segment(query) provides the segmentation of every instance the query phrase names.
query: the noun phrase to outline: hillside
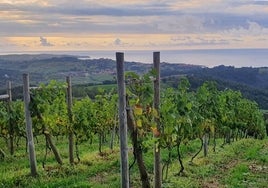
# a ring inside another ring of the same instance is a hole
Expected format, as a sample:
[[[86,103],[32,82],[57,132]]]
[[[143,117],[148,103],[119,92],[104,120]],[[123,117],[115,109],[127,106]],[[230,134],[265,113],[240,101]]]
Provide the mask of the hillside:
[[[36,85],[41,82],[47,82],[52,79],[60,80],[63,81],[67,75],[72,75],[74,84],[89,84],[87,83],[100,84],[104,81],[109,81],[114,80],[116,72],[116,65],[115,61],[108,59],[89,59],[83,60],[78,57],[72,56],[42,54],[38,55],[10,55],[0,56],[0,88],[4,90],[7,80],[11,80],[13,82],[13,86],[22,86],[22,73],[29,73],[31,82],[32,85]],[[180,74],[202,68],[199,66],[188,65],[180,64],[172,64],[164,63],[161,65],[162,75],[173,75]],[[126,62],[126,71],[134,71],[140,74],[147,72],[151,69],[151,65],[135,62]]]
[[[6,81],[11,80],[14,87],[22,85],[22,73],[30,73],[30,80],[32,85],[36,85],[42,82],[47,82],[52,79],[63,81],[67,75],[72,75],[74,84],[95,84],[110,83],[115,81],[116,69],[116,62],[110,59],[87,59],[83,60],[76,56],[62,55],[52,55],[48,54],[30,55],[24,54],[26,55],[6,55],[0,56],[0,88],[3,93],[6,88]],[[260,104],[263,109],[268,109],[268,67],[258,68],[247,67],[239,68],[228,66],[221,66],[210,68],[200,66],[183,64],[177,64],[161,63],[161,76],[164,81],[175,87],[177,87],[179,76],[188,76],[191,82],[193,89],[198,87],[202,83],[207,80],[216,80],[220,89],[229,88],[239,90],[247,97],[256,101]],[[134,71],[140,74],[147,72],[151,68],[152,64],[147,64],[135,62],[126,62],[126,71]]]
[[[249,67],[235,68],[231,66],[225,66],[221,65],[213,68],[206,68],[196,73],[201,77],[213,77],[213,78],[236,83],[247,85],[253,87],[259,88],[268,89],[268,67],[256,68]]]

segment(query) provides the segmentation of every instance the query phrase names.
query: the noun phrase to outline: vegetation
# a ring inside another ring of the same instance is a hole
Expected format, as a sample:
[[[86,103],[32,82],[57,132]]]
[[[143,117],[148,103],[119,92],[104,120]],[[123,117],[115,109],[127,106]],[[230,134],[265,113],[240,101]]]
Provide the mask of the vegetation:
[[[115,61],[108,59],[92,59],[82,60],[78,57],[65,55],[55,55],[42,54],[38,55],[10,55],[0,56],[0,78],[0,93],[5,93],[7,80],[12,80],[13,87],[22,86],[21,77],[22,73],[29,73],[31,76],[31,84],[36,86],[42,83],[49,83],[49,80],[54,79],[58,81],[64,81],[65,76],[70,75],[74,78],[72,80],[75,85],[77,84],[85,86],[103,84],[110,84],[115,83],[115,78],[116,70]],[[196,89],[206,81],[216,81],[218,84],[218,89],[222,90],[228,88],[241,91],[244,97],[257,102],[262,109],[268,109],[268,100],[267,96],[268,82],[268,71],[267,67],[257,68],[247,67],[237,68],[229,66],[220,66],[212,68],[208,68],[194,65],[179,64],[161,63],[161,75],[162,81],[166,83],[170,86],[177,87],[180,76],[187,76],[191,84],[192,89]],[[147,72],[151,69],[151,65],[134,62],[126,62],[126,71],[133,71],[141,75]],[[84,96],[90,92],[78,86],[77,95],[74,96]],[[16,87],[13,92],[16,98],[21,97],[22,89]],[[94,89],[92,93],[91,97],[94,96]]]
[[[68,160],[67,141],[66,137],[59,137],[57,144],[61,150],[64,165],[60,166],[55,162],[53,154],[49,151],[47,157],[47,163],[43,169],[41,162],[45,153],[44,149],[45,145],[44,137],[37,137],[38,141],[36,148],[39,175],[36,179],[28,176],[29,172],[28,164],[23,142],[19,144],[14,156],[8,156],[0,162],[0,167],[1,171],[0,178],[0,187],[39,187],[98,187],[120,187],[119,162],[119,152],[118,147],[111,151],[108,143],[103,143],[105,155],[98,155],[98,144],[96,136],[91,145],[87,142],[80,145],[80,154],[81,161],[72,166],[68,165]],[[262,140],[250,139],[242,139],[222,148],[218,145],[215,153],[211,152],[209,156],[205,158],[201,155],[198,155],[193,164],[187,162],[191,159],[189,157],[199,146],[198,139],[182,145],[182,153],[185,164],[185,172],[183,176],[176,176],[179,166],[176,159],[172,157],[173,162],[170,164],[168,177],[163,182],[163,187],[262,187],[266,187],[267,182],[268,164],[268,150],[267,139]],[[137,168],[133,167],[131,171],[131,187],[141,187]],[[153,163],[151,159],[153,158],[152,151],[143,158],[148,168],[149,176],[153,177]],[[169,155],[164,149],[162,153],[164,159]],[[176,154],[176,150],[172,150],[172,155]],[[6,149],[1,141],[1,148]]]
[[[167,88],[162,91],[161,102],[159,112],[153,107],[153,93],[152,89],[155,78],[155,70],[141,76],[131,71],[126,74],[127,86],[127,122],[129,130],[129,137],[132,145],[133,155],[130,154],[130,181],[132,187],[150,187],[152,183],[154,165],[152,160],[155,148],[160,148],[162,152],[163,174],[163,187],[205,187],[211,183],[218,187],[226,185],[243,187],[246,175],[250,174],[251,170],[261,169],[258,177],[252,177],[248,177],[253,186],[262,186],[266,176],[267,164],[266,123],[263,115],[257,103],[243,97],[240,92],[229,89],[219,90],[215,82],[205,82],[195,90],[191,90],[191,85],[187,77],[181,77],[179,84],[176,88]],[[119,165],[118,129],[117,94],[113,88],[108,93],[101,89],[93,98],[85,97],[74,100],[72,110],[68,109],[66,98],[66,87],[64,83],[53,81],[48,84],[42,84],[37,89],[31,90],[31,101],[29,106],[33,123],[33,129],[37,152],[38,178],[28,177],[28,164],[26,158],[27,148],[24,143],[25,133],[22,101],[0,102],[0,136],[1,162],[6,172],[15,171],[19,172],[4,179],[4,174],[0,181],[0,185],[4,187],[34,187],[42,185],[50,187],[68,186],[79,187],[99,187],[104,186],[117,187],[121,184],[118,173]],[[76,159],[68,160],[71,156],[67,146],[70,133],[74,134]],[[241,163],[232,162],[237,155],[241,158]],[[230,175],[220,176],[225,173],[224,169],[231,169]],[[12,165],[15,160],[21,160],[19,167]],[[249,147],[256,142],[256,147]],[[256,154],[263,154],[260,158]],[[161,126],[156,125],[158,120]],[[200,153],[203,148],[203,155]],[[256,178],[260,179],[255,183]],[[16,145],[12,144],[15,140]]]

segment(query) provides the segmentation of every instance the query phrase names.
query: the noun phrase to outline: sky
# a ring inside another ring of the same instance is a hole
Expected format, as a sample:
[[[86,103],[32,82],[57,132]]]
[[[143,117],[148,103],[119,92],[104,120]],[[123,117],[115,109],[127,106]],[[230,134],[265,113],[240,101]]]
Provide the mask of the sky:
[[[45,51],[114,50],[171,50],[194,49],[216,49],[249,48],[268,48],[268,0],[93,0],[0,0],[0,46],[1,52]]]

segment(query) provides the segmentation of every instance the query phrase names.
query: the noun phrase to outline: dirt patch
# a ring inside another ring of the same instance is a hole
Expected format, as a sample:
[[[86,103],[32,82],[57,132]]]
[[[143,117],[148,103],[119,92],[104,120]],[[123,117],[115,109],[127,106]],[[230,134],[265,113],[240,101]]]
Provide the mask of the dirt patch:
[[[218,188],[223,187],[222,184],[221,186],[217,179],[213,178],[215,179],[211,179],[202,183],[201,187],[204,188]]]
[[[237,165],[238,161],[239,160],[232,160],[227,163],[228,164],[223,163],[220,165],[219,166],[220,171],[224,172],[228,171],[228,170],[233,168]]]
[[[250,164],[252,165],[249,165],[249,168],[251,172],[256,173],[268,173],[268,166],[254,164]]]
[[[233,168],[238,164],[238,160],[233,160],[229,161],[229,162],[225,164],[226,163],[221,163],[219,166],[218,164],[219,174],[216,175],[212,177],[212,178],[202,182],[201,185],[202,188],[218,188],[225,187],[219,183],[221,178],[222,178],[221,175],[222,174],[228,173],[229,170]]]
[[[105,173],[99,173],[94,176],[89,178],[89,181],[92,182],[97,182],[101,184],[105,183],[107,180],[108,173],[104,172]]]
[[[104,151],[100,153],[97,153],[99,154],[95,157],[99,157],[104,160],[109,160],[113,157],[115,156],[113,155],[116,155],[120,152],[117,150],[107,150],[105,151]]]

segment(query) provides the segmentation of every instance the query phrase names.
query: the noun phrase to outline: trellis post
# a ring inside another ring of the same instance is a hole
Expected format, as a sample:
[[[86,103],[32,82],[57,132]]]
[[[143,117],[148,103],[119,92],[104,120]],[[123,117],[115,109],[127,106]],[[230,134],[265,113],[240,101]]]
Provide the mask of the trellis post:
[[[10,154],[13,155],[14,153],[14,127],[12,122],[11,121],[11,116],[9,116],[9,126],[10,138],[9,142],[10,146],[9,145],[10,149]],[[12,98],[11,85],[11,81],[7,81],[7,87],[8,103],[8,113],[11,113],[11,106]]]
[[[120,159],[121,177],[121,188],[129,188],[129,177],[128,154],[127,133],[127,127],[126,106],[126,91],[125,87],[124,66],[124,53],[120,52],[116,52],[117,75],[118,92],[119,98],[119,122],[120,142],[120,153],[121,161]]]
[[[69,160],[70,164],[73,164],[74,162],[74,150],[73,148],[74,144],[73,142],[74,138],[74,134],[72,128],[73,121],[72,106],[72,92],[71,81],[71,77],[69,76],[66,77],[67,87],[67,101],[68,111],[69,125],[68,129],[69,135],[68,134],[69,146]]]
[[[158,116],[158,117],[155,118],[155,120],[157,124],[157,129],[160,133],[161,128],[160,125],[159,104],[160,106],[160,52],[153,52],[153,64],[156,75],[155,74],[154,87],[154,107],[157,112]],[[161,188],[162,186],[161,164],[161,160],[160,149],[159,144],[155,144],[154,149],[154,187],[157,188]],[[156,139],[159,135],[155,135]]]
[[[29,108],[30,100],[29,81],[29,75],[27,74],[23,74],[23,87],[24,105],[25,114],[26,124],[26,130],[27,140],[27,144],[29,151],[29,156],[31,175],[33,176],[37,176],[37,166],[35,150],[33,137],[32,126],[32,121]]]

